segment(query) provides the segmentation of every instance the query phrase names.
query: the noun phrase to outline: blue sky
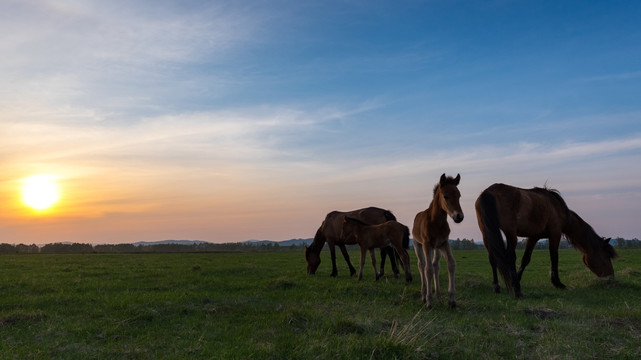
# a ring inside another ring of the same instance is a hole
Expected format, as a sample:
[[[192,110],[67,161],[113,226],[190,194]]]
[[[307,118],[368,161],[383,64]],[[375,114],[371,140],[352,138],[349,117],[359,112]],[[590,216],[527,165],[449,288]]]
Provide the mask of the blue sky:
[[[415,214],[428,206],[432,188],[442,173],[461,174],[462,205],[467,220],[452,227],[452,237],[481,239],[472,207],[479,192],[496,181],[527,188],[546,184],[561,191],[569,205],[605,236],[639,237],[641,233],[641,64],[641,3],[634,1],[331,1],[317,2],[295,1],[0,1],[0,95],[0,160],[5,171],[0,177],[0,232],[3,243],[40,243],[53,241],[124,242],[178,238],[221,242],[251,239],[284,239],[312,236],[327,212],[374,205],[390,209],[410,228]],[[15,199],[18,180],[37,172],[57,175],[63,194],[56,211],[46,216],[33,216]]]

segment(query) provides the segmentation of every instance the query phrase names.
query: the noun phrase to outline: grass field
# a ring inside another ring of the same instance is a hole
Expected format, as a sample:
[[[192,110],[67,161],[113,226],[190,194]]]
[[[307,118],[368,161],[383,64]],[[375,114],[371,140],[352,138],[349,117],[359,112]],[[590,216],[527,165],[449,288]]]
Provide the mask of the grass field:
[[[316,276],[306,276],[304,254],[296,252],[261,253],[33,255],[0,255],[0,359],[413,359],[506,358],[543,359],[641,358],[641,250],[621,250],[614,264],[618,281],[614,283],[601,282],[582,265],[580,253],[573,250],[560,251],[560,276],[570,289],[557,291],[550,283],[548,277],[549,259],[546,251],[536,251],[522,281],[525,299],[517,300],[506,293],[493,294],[490,285],[490,269],[485,250],[455,251],[458,264],[457,281],[458,309],[448,310],[445,297],[428,312],[420,301],[418,276],[415,257],[412,253],[412,269],[415,281],[409,285],[388,276],[375,283],[371,264],[367,264],[363,281],[350,278],[343,260],[339,258],[339,278],[330,278],[329,253],[322,253],[323,261]],[[446,285],[446,270],[442,265],[441,278]]]

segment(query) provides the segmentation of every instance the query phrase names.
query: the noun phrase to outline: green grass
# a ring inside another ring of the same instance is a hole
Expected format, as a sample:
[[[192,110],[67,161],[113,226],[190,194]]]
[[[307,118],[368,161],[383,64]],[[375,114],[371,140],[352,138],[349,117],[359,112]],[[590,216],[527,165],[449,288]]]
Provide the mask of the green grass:
[[[164,254],[6,255],[0,257],[0,359],[215,359],[480,359],[509,358],[540,359],[641,358],[641,250],[621,250],[614,264],[618,281],[614,283],[603,282],[592,275],[582,263],[580,253],[570,250],[560,251],[560,277],[570,289],[557,291],[548,281],[549,260],[547,251],[536,251],[522,281],[525,299],[517,300],[506,293],[494,294],[491,290],[491,274],[485,250],[455,251],[457,262],[457,310],[448,310],[445,296],[428,312],[420,301],[416,259],[412,256],[413,283],[406,285],[403,280],[386,277],[376,282],[369,262],[361,282],[349,277],[344,261],[339,258],[339,278],[330,278],[329,253],[322,253],[323,261],[316,276],[306,276],[303,253]],[[443,288],[447,288],[446,268],[443,261],[441,272]]]

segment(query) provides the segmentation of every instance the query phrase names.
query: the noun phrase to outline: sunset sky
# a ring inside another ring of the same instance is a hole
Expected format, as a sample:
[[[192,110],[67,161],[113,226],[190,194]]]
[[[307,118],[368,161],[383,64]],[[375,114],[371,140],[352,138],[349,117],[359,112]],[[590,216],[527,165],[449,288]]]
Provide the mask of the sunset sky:
[[[328,211],[377,206],[392,210],[400,221],[411,227],[415,214],[427,207],[440,174],[461,175],[462,206],[466,216],[462,224],[451,224],[451,237],[482,240],[472,205],[481,191],[496,181],[527,188],[546,185],[559,190],[569,205],[605,237],[641,238],[641,2],[637,1],[166,1],[108,1],[0,0],[0,243],[38,244],[55,242],[116,243],[178,239],[231,242],[253,239],[281,240],[312,237]],[[41,173],[56,181],[60,198],[50,209],[34,210],[23,204],[21,190],[27,177]]]

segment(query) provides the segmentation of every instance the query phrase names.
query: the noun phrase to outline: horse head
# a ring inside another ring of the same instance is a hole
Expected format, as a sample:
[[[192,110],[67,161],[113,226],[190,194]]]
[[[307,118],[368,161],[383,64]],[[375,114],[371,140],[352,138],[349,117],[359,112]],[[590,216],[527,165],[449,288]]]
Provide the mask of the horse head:
[[[617,256],[615,250],[609,242],[611,238],[601,238],[599,241],[599,246],[584,253],[583,256],[583,262],[595,275],[603,279],[610,280],[614,280],[614,271],[611,260],[613,258]]]
[[[307,274],[310,275],[314,275],[320,264],[321,263],[320,254],[319,252],[315,252],[311,247],[306,246],[305,252],[305,256],[307,263]]]
[[[323,246],[325,242],[325,237],[323,233],[323,225],[318,230],[311,245],[309,246],[305,245],[305,256],[307,264],[307,271],[308,275],[314,275],[318,268],[321,262],[320,253]]]
[[[460,205],[460,199],[461,195],[457,187],[460,182],[460,173],[454,178],[450,177],[446,177],[445,172],[441,177],[439,183],[435,189],[435,195],[439,196],[438,200],[441,208],[445,210],[455,223],[459,223],[463,221],[464,215]]]

